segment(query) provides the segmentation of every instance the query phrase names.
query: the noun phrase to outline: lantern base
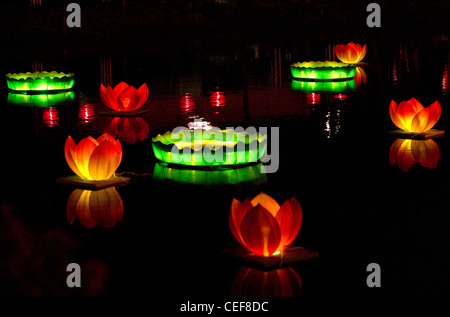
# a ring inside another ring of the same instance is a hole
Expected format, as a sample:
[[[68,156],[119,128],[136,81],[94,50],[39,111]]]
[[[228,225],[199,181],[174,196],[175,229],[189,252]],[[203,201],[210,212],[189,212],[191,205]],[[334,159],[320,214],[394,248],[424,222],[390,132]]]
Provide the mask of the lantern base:
[[[93,190],[98,190],[127,183],[130,179],[127,177],[114,177],[114,176],[107,180],[96,181],[88,180],[83,179],[76,175],[56,179],[56,183],[74,187],[79,188]]]
[[[389,131],[389,135],[395,136],[400,138],[407,139],[425,140],[438,137],[444,135],[446,131],[433,129],[423,133],[419,133],[409,132],[398,129],[399,130]]]
[[[283,253],[279,255],[269,256],[268,257],[256,255],[253,253],[242,247],[231,249],[225,252],[227,256],[241,260],[247,264],[251,266],[256,267],[263,269],[270,269],[283,267],[291,265],[296,263],[303,262],[317,258],[319,256],[318,252],[306,249],[302,247],[290,247],[286,249]]]
[[[99,115],[107,116],[120,117],[137,117],[148,112],[150,112],[150,109],[142,109],[144,110],[130,111],[110,111],[98,112]]]

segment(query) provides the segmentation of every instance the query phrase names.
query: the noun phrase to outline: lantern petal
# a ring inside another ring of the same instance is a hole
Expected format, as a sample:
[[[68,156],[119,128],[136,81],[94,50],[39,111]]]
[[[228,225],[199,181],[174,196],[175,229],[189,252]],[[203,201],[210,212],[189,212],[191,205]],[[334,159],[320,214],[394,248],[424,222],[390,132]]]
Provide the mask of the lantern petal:
[[[391,100],[389,111],[392,122],[399,128],[403,130],[407,130],[407,127],[404,125],[402,119],[401,121],[397,113],[398,104],[393,100]]]
[[[129,86],[123,90],[118,96],[117,101],[118,108],[122,111],[130,111],[135,110],[139,102],[139,95],[137,94],[137,90],[133,86]]]
[[[417,109],[419,109],[415,103],[411,104],[405,101],[403,101],[397,106],[396,111],[396,113],[398,118],[406,129],[406,131],[413,132],[417,132],[412,130],[412,122],[417,113]]]
[[[281,232],[278,223],[271,213],[259,204],[256,206],[249,210],[243,219],[240,228],[242,237],[246,244],[247,249],[258,255],[269,256],[280,250],[280,246]]]
[[[139,100],[138,104],[136,108],[140,108],[143,104],[144,105],[147,100],[149,95],[149,91],[148,87],[146,83],[143,83],[139,88],[137,92],[139,96]]]
[[[281,230],[281,239],[280,244],[283,251],[286,248],[294,241],[297,236],[301,226],[302,222],[302,209],[298,201],[294,197],[289,200],[284,202],[276,216],[279,226]]]
[[[115,144],[107,140],[105,140],[96,147],[91,156],[89,162],[89,172],[93,180],[102,180],[109,179],[114,173],[118,166],[119,155],[117,152]]]
[[[266,194],[262,192],[256,196],[251,202],[252,206],[256,206],[259,204],[272,214],[273,217],[275,217],[280,208],[280,205],[273,198]]]
[[[245,243],[241,235],[240,227],[243,219],[247,212],[253,207],[250,201],[247,199],[242,202],[234,198],[233,198],[229,215],[229,223],[231,232],[238,242],[245,246]]]
[[[363,46],[359,55],[358,62],[359,62],[364,59],[365,56],[367,51],[367,47],[365,43],[364,46]]]
[[[104,104],[114,110],[118,111],[117,100],[117,96],[118,96],[111,86],[108,85],[106,89],[106,96],[108,101],[109,102]]]
[[[440,117],[441,113],[441,107],[439,102],[435,101],[433,104],[425,108],[418,112],[412,121],[411,126],[411,131],[418,133],[422,133],[427,131],[431,129],[436,124]]]
[[[80,172],[78,168],[74,158],[75,154],[76,144],[70,135],[66,140],[64,150],[66,161],[73,172],[77,175],[82,178],[84,178],[83,174]]]
[[[116,140],[111,135],[107,133],[103,133],[99,138],[97,138],[98,145],[99,144],[105,140],[107,140],[113,143],[115,143]]]
[[[98,145],[98,142],[93,138],[89,136],[81,140],[76,147],[74,155],[76,165],[78,169],[84,178],[91,179],[89,172],[89,162],[91,155]]]
[[[407,103],[411,106],[412,106],[415,112],[417,113],[424,109],[423,105],[416,99],[414,97],[407,101]]]
[[[112,104],[111,106],[108,96],[106,87],[102,84],[100,86],[100,97],[102,101],[107,107],[112,108]]]
[[[119,96],[123,91],[129,87],[130,86],[126,83],[122,81],[123,82],[121,82],[115,86],[114,91],[117,96]]]

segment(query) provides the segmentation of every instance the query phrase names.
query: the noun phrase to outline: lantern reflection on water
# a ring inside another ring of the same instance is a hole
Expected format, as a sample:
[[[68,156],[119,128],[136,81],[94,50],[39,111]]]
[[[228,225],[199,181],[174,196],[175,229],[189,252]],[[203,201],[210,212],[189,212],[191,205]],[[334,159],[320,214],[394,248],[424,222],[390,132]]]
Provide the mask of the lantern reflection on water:
[[[86,125],[92,122],[95,118],[95,113],[94,106],[91,104],[82,104],[84,105],[80,105],[79,111],[78,118],[80,121],[79,123],[83,125]]]
[[[241,267],[236,275],[231,287],[231,296],[236,297],[294,297],[302,295],[302,281],[296,271],[291,267],[280,268],[271,270],[261,270],[245,267]]]
[[[49,127],[54,127],[58,125],[59,125],[59,118],[58,109],[55,107],[48,107],[50,108],[45,108],[43,111],[43,117],[42,119],[44,126]]]
[[[67,221],[72,225],[77,217],[81,225],[87,229],[91,229],[97,225],[108,230],[113,227],[122,220],[124,207],[120,195],[114,187],[110,187],[105,189],[95,191],[91,190],[75,189],[69,197],[66,207]]]
[[[325,93],[346,92],[356,91],[356,83],[354,79],[350,80],[342,81],[303,81],[295,79],[291,81],[291,89],[295,91],[299,91],[305,93]]]
[[[210,186],[219,185],[234,185],[250,183],[253,184],[257,184],[266,183],[267,180],[266,173],[264,173],[264,166],[261,164],[238,168],[228,168],[213,170],[183,169],[165,166],[160,163],[156,163],[153,172],[153,179],[160,181],[169,181],[184,184],[189,184]]]
[[[52,93],[38,94],[31,94],[12,92],[8,92],[7,102],[12,105],[29,106],[33,106],[47,108],[47,107],[58,106],[63,104],[73,102],[75,95],[75,91],[67,91],[65,92]]]
[[[115,117],[110,123],[108,128],[107,133],[116,138],[118,138],[123,141],[130,144],[134,144],[138,141],[144,141],[148,136],[150,128],[147,122],[143,118],[139,117],[123,118],[119,117]]]
[[[391,145],[389,153],[389,160],[391,165],[397,164],[400,169],[405,172],[409,170],[413,165],[418,164],[429,169],[436,169],[441,156],[439,147],[435,141],[431,140],[421,140],[401,139],[397,139]]]

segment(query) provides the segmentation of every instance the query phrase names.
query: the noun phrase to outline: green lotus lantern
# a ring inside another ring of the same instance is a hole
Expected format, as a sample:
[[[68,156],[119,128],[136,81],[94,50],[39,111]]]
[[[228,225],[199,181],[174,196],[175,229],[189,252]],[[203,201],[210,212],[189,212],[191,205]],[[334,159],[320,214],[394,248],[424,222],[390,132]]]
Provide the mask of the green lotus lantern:
[[[45,108],[56,106],[74,101],[75,93],[72,89],[72,91],[61,92],[52,94],[31,94],[23,93],[9,92],[8,95],[7,102],[13,105],[28,106],[35,106]]]
[[[354,79],[349,80],[335,81],[306,81],[293,79],[291,83],[291,89],[295,91],[299,91],[305,93],[336,93],[351,92],[356,90],[356,83]]]
[[[9,89],[16,91],[29,91],[33,92],[52,91],[56,91],[67,90],[71,89],[74,85],[75,81],[73,73],[66,73],[53,71],[51,72],[42,71],[44,72],[10,73],[6,74],[7,85]]]
[[[355,76],[356,70],[356,66],[334,61],[327,61],[323,62],[317,61],[318,62],[313,61],[309,62],[301,62],[295,63],[291,65],[291,72],[292,76],[296,79],[313,81],[336,80],[347,80],[351,79]]]
[[[186,128],[182,128],[171,132],[169,131],[152,139],[152,145],[155,156],[160,161],[171,164],[176,164],[190,166],[206,167],[221,166],[238,166],[244,164],[257,164],[265,152],[267,140],[267,135],[263,135],[253,129],[255,131],[237,131],[233,129],[222,130],[215,128],[208,130],[190,130]]]
[[[171,167],[164,163],[156,163],[153,172],[153,179],[162,182],[169,182],[193,185],[216,186],[247,184],[259,184],[266,183],[267,179],[266,174],[261,170],[264,170],[264,165],[260,163],[256,165],[252,165],[239,168],[230,168],[226,167],[213,170],[205,170]]]

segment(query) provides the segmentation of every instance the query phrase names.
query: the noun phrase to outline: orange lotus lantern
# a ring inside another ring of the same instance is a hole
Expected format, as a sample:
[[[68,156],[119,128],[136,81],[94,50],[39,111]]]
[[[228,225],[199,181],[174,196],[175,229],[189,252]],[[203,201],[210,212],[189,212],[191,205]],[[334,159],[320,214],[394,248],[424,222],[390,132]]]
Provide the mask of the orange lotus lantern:
[[[124,207],[120,195],[114,187],[108,188],[96,191],[79,189],[74,190],[69,197],[66,207],[67,218],[68,222],[72,224],[77,218],[82,226],[88,229],[90,229],[98,225],[103,228],[108,229],[113,227],[122,220]]]
[[[360,44],[356,44],[352,42],[351,42],[346,45],[342,44],[339,44],[335,46],[335,53],[338,59],[342,61],[344,63],[350,64],[354,64],[358,63],[365,57],[366,53],[366,45],[362,46],[362,48]]]
[[[115,140],[113,137],[106,133],[95,139],[90,136],[83,139],[77,144],[74,141],[71,136],[68,137],[65,143],[64,151],[66,160],[69,166],[75,174],[84,179],[96,181],[109,179],[114,174],[122,159],[122,148],[119,140]]]
[[[284,251],[295,239],[300,229],[303,215],[301,206],[297,200],[293,198],[284,202],[281,207],[273,198],[264,193],[260,193],[251,201],[247,199],[242,202],[233,198],[229,216],[229,224],[232,233],[239,243],[252,253],[262,256],[269,256],[276,255]]]
[[[389,155],[390,164],[394,166],[395,162],[401,170],[405,172],[417,163],[422,166],[429,169],[436,169],[441,156],[439,147],[435,141],[431,140],[421,140],[401,139],[397,139],[392,144],[390,148]]]
[[[399,104],[392,100],[391,101],[389,111],[392,122],[399,128],[407,132],[422,133],[429,131],[436,124],[440,117],[441,113],[441,105],[437,100],[429,106],[424,108],[421,103],[414,98],[407,101],[403,101]]]
[[[109,85],[106,87],[101,84],[100,89],[100,96],[103,103],[108,107],[116,111],[122,112],[127,111],[133,111],[141,107],[147,100],[149,93],[148,87],[145,83],[137,89],[134,87],[123,82],[121,82],[113,88]]]

